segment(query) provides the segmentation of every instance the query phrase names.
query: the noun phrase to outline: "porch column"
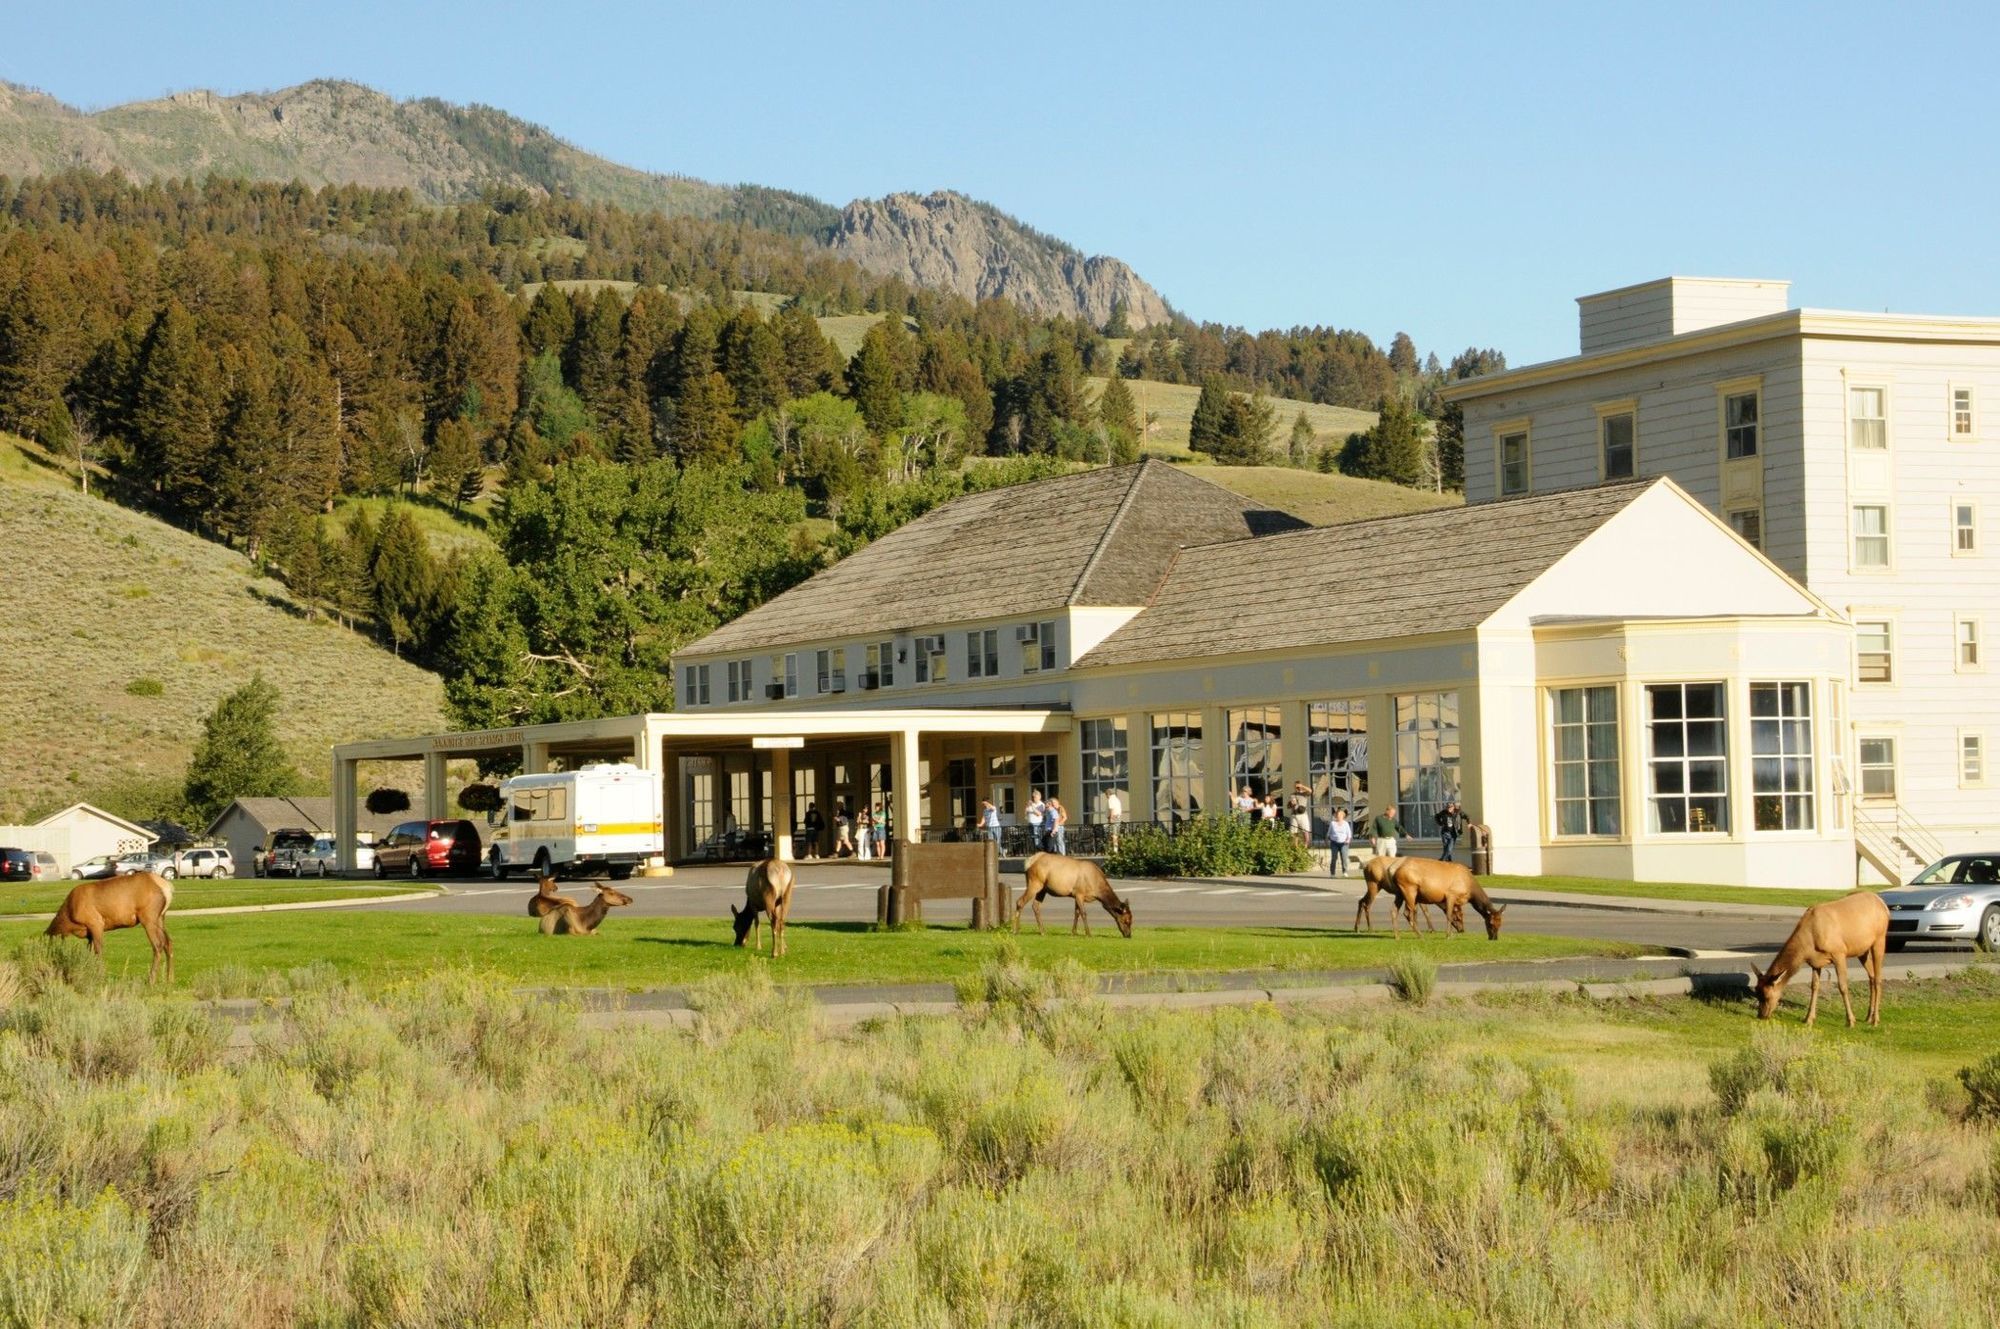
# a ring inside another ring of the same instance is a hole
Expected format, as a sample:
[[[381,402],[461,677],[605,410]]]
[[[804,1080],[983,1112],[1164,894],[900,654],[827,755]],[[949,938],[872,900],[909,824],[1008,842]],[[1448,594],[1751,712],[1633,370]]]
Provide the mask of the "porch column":
[[[1209,705],[1201,709],[1203,725],[1202,767],[1203,771],[1202,811],[1212,816],[1229,814],[1233,811],[1231,781],[1229,736],[1227,732],[1227,709]]]
[[[528,741],[522,745],[522,773],[527,774],[543,773],[547,771],[549,759],[549,745],[545,742]]]
[[[1125,819],[1133,824],[1158,821],[1152,765],[1150,714],[1145,712],[1135,712],[1126,716],[1127,768]]]
[[[1072,824],[1080,825],[1088,819],[1089,809],[1083,805],[1082,756],[1080,728],[1073,720],[1070,729],[1058,735],[1058,781],[1060,788],[1056,795],[1068,811]]]
[[[940,828],[953,828],[949,801],[948,758],[943,734],[934,734],[927,737],[925,747],[932,778],[925,792],[928,811],[928,825]]]
[[[1281,705],[1281,717],[1283,744],[1280,777],[1283,793],[1279,803],[1288,818],[1295,784],[1309,784],[1310,758],[1310,724],[1308,703],[1302,700],[1290,700]]]
[[[921,841],[921,817],[919,801],[919,734],[914,729],[890,733],[890,758],[894,787],[891,794],[893,831],[904,843]]]
[[[793,794],[790,749],[779,748],[771,750],[771,780],[772,790],[770,819],[773,836],[773,856],[782,861],[792,861]]]
[[[333,761],[332,780],[336,868],[342,875],[356,871],[357,802],[357,761],[336,756]]]
[[[450,814],[445,797],[446,771],[446,754],[436,751],[426,752],[424,759],[424,778],[425,782],[424,803],[426,818],[430,820],[442,820]]]

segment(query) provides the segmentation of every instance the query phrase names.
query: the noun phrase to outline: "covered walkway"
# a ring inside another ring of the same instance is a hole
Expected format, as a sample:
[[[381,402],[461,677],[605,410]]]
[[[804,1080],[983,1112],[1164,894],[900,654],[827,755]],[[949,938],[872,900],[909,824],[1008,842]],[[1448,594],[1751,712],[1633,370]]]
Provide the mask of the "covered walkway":
[[[363,761],[424,761],[424,804],[409,814],[435,820],[459,816],[447,789],[447,762],[517,754],[521,773],[575,768],[597,761],[627,762],[663,774],[663,853],[671,862],[746,854],[756,847],[788,857],[807,806],[816,804],[830,829],[834,806],[882,806],[897,838],[912,838],[927,827],[964,826],[991,793],[1010,815],[1031,788],[1055,791],[1075,808],[1081,756],[1068,710],[1036,707],[753,710],[739,713],[650,713],[571,722],[365,740],[333,748],[334,828],[341,872],[353,872],[359,807],[358,768]]]

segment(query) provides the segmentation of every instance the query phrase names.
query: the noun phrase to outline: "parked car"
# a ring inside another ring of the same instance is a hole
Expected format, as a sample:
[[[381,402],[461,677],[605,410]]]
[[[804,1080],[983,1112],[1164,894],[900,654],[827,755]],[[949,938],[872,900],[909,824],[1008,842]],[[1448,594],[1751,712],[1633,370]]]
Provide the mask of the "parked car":
[[[122,855],[115,859],[117,871],[122,873],[139,872],[151,872],[170,880],[175,879],[180,873],[174,856],[149,850]]]
[[[178,875],[191,878],[210,878],[232,877],[236,874],[232,853],[225,847],[200,847],[183,851],[174,857]]]
[[[98,879],[116,875],[118,871],[118,857],[114,855],[100,855],[73,865],[69,875],[74,880]]]
[[[315,831],[301,827],[285,827],[270,832],[253,865],[253,874],[260,876],[299,876],[297,859],[310,849],[317,835]]]
[[[481,867],[481,844],[478,831],[468,819],[429,821],[418,820],[399,824],[375,846],[374,864],[377,877],[401,874],[417,877],[434,873],[473,874]]]
[[[336,842],[331,835],[317,837],[310,848],[297,855],[294,861],[298,877],[315,876],[323,880],[338,872]],[[355,868],[363,872],[373,870],[375,866],[375,848],[369,843],[357,841],[355,848]]]
[[[1885,890],[1880,895],[1890,912],[1887,950],[1901,951],[1909,941],[1971,941],[1977,949],[1989,952],[2000,951],[2000,853],[1971,853],[1947,856],[1921,871],[1905,888]]]
[[[33,853],[23,849],[7,847],[0,849],[0,881],[17,882],[29,882],[37,879],[37,866]]]

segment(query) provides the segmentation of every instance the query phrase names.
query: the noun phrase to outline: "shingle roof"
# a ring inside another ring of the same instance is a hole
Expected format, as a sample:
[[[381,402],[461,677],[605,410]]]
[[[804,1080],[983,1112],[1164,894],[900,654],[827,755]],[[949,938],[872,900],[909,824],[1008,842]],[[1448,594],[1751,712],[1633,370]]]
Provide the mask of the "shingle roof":
[[[1657,480],[1640,480],[1449,509],[1359,521],[1272,536],[1183,549],[1148,607],[1077,661],[1078,669],[1274,649],[1333,645],[1476,627]]]
[[[240,809],[266,832],[282,828],[297,827],[330,834],[334,828],[334,799],[329,796],[301,796],[297,797],[239,797],[210,824],[207,833],[212,834],[232,809]],[[402,820],[421,814],[416,812],[384,816],[369,813],[365,807],[357,807],[357,830],[384,833]]]
[[[1065,605],[1136,606],[1149,600],[1179,547],[1297,528],[1298,519],[1258,505],[1166,462],[1150,460],[1133,465],[1099,469],[973,494],[954,500],[891,532],[807,581],[682,649],[682,655],[758,650],[809,642],[923,629],[951,622],[1044,613]]]

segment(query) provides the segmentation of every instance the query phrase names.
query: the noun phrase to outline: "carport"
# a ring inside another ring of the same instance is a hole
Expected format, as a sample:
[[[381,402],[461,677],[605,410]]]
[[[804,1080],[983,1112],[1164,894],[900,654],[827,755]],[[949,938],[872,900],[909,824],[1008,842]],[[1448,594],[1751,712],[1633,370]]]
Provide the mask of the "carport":
[[[1080,766],[1070,712],[1060,708],[924,708],[829,711],[824,709],[713,714],[650,713],[579,721],[365,740],[339,745],[332,752],[335,834],[341,871],[352,871],[359,802],[357,771],[361,761],[424,761],[423,817],[440,820],[456,815],[446,795],[446,765],[451,759],[489,757],[499,750],[518,750],[522,772],[572,769],[593,761],[623,761],[663,773],[665,854],[673,862],[727,854],[738,841],[717,838],[732,819],[739,832],[762,833],[781,856],[791,856],[795,818],[813,800],[830,823],[835,800],[846,797],[855,809],[860,796],[885,803],[897,839],[921,838],[923,828],[953,826],[965,820],[967,795],[946,785],[945,772],[949,753],[1019,754],[1031,746],[1052,746],[1063,754],[1064,798]],[[1025,760],[1008,765],[1020,779],[1027,779]]]

